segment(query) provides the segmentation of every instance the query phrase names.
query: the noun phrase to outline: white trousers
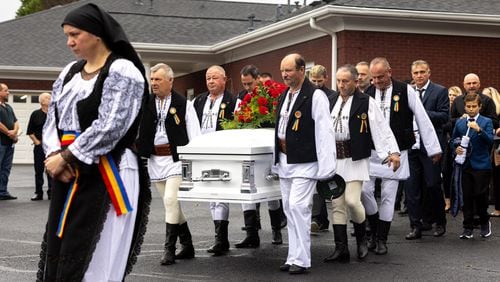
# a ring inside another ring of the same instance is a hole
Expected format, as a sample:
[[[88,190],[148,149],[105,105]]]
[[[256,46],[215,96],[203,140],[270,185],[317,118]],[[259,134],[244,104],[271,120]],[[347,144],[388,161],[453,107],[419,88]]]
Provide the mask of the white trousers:
[[[210,202],[209,206],[213,221],[214,220],[225,220],[227,221],[229,217],[229,203],[217,202]]]
[[[101,281],[123,281],[127,261],[130,249],[135,223],[140,186],[139,181],[138,169],[128,168],[120,169],[120,175],[124,184],[131,205],[133,210],[125,215],[117,216],[114,208],[112,204],[108,212],[100,238],[97,244],[90,263],[83,280],[88,282]]]
[[[375,188],[375,177],[370,177],[370,180],[365,182],[363,186],[362,195],[362,202],[368,215],[373,215],[379,212],[379,219],[384,220],[382,221],[392,222],[394,213],[394,207],[399,181],[397,180],[382,178],[381,181],[381,196],[380,207],[378,207],[374,194]]]
[[[268,209],[272,211],[279,209],[280,205],[280,204],[279,200],[274,200],[272,201],[267,201]],[[256,210],[257,208],[257,204],[242,204],[242,210],[245,211],[252,210]]]
[[[289,246],[286,264],[299,266],[308,268],[311,267],[311,245],[310,230],[312,210],[312,200],[317,180],[302,178],[280,178],[280,185],[282,196],[283,208],[288,221],[287,226]]]
[[[164,181],[158,182],[154,182],[155,186],[163,200],[165,211],[165,222],[171,224],[182,224],[186,222],[186,220],[181,209],[180,203],[177,198],[179,187],[182,181],[182,176],[174,176],[168,178]]]
[[[363,182],[361,181],[351,181],[346,183],[345,191],[343,195],[332,201],[333,211],[333,224],[340,224],[344,225],[347,224],[347,218],[349,213],[354,223],[360,223],[365,222],[365,210],[361,201],[361,197]]]

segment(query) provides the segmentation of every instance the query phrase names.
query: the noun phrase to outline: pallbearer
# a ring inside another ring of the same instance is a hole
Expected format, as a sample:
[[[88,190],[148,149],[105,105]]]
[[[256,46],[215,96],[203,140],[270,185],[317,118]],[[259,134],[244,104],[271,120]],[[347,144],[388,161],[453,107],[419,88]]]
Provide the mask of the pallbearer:
[[[368,248],[379,255],[384,255],[388,251],[386,243],[394,212],[394,206],[399,180],[406,180],[409,176],[408,150],[415,142],[413,123],[414,118],[420,131],[422,142],[420,146],[424,146],[429,157],[439,160],[441,153],[440,144],[431,122],[423,106],[414,89],[410,85],[391,79],[392,71],[388,61],[384,58],[374,58],[370,64],[370,71],[374,84],[365,92],[374,98],[384,117],[385,123],[389,125],[395,137],[401,152],[401,166],[398,170],[388,167],[380,157],[372,150],[370,161],[370,180],[363,184],[362,201],[365,208],[372,233],[372,237],[368,244]],[[381,178],[381,199],[379,208],[374,196],[375,184],[375,178]]]
[[[390,128],[385,121],[383,116],[374,99],[363,93],[356,87],[358,75],[356,68],[351,65],[346,65],[339,68],[336,74],[337,89],[340,93],[333,96],[333,109],[331,113],[335,135],[337,155],[337,174],[343,177],[346,183],[345,193],[332,201],[333,209],[333,226],[335,242],[335,250],[329,257],[325,258],[324,262],[349,262],[350,254],[348,249],[347,226],[347,215],[350,215],[354,223],[357,246],[357,257],[361,259],[365,258],[368,252],[365,234],[366,229],[365,210],[361,202],[361,196],[363,181],[369,181],[369,159],[371,152],[371,143],[375,146],[376,154],[382,159],[386,159],[388,165],[394,170],[399,169],[399,149],[393,134]]]
[[[219,122],[223,119],[233,119],[233,115],[236,101],[230,92],[225,90],[225,86],[227,78],[224,69],[220,66],[215,65],[208,68],[206,72],[206,83],[208,91],[197,96],[194,101],[194,105],[200,124],[202,134],[213,132],[217,130],[223,130]],[[230,245],[228,240],[229,208],[229,203],[221,202],[210,202],[210,211],[214,222],[215,230],[215,244],[206,251],[217,256],[226,254],[229,250]]]
[[[336,162],[335,155],[335,141],[331,123],[328,100],[324,92],[316,88],[305,76],[305,60],[300,54],[290,54],[283,58],[280,68],[283,80],[289,88],[281,95],[277,110],[277,118],[275,132],[275,168],[279,174],[283,205],[284,210],[288,220],[287,224],[289,244],[288,255],[285,263],[280,266],[280,271],[286,271],[292,274],[301,274],[311,267],[310,241],[310,235],[312,199],[315,189],[317,180],[326,179],[334,175]]]
[[[201,134],[197,117],[192,103],[183,96],[172,90],[174,74],[170,66],[161,63],[151,67],[151,85],[152,93],[144,110],[140,129],[138,147],[140,155],[149,159],[148,164],[148,170],[152,182],[162,197],[165,210],[166,233],[165,242],[165,249],[161,264],[168,265],[175,263],[175,259],[188,259],[193,258],[195,254],[191,234],[177,198],[177,194],[182,180],[181,173],[181,165],[176,147],[185,145],[196,136]],[[176,256],[175,252],[177,236],[180,240],[181,250]]]

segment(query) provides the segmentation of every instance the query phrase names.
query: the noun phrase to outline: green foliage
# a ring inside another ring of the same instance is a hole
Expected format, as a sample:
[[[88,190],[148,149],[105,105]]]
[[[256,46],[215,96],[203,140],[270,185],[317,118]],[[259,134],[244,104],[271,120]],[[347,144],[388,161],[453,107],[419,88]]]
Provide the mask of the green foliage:
[[[16,13],[16,17],[20,17],[35,13],[41,11],[60,5],[64,5],[70,3],[78,1],[79,0],[21,0],[21,5],[19,9],[18,9]]]
[[[21,0],[21,5],[19,9],[18,9],[16,13],[16,17],[19,17],[27,15],[38,12],[43,10],[42,0]]]

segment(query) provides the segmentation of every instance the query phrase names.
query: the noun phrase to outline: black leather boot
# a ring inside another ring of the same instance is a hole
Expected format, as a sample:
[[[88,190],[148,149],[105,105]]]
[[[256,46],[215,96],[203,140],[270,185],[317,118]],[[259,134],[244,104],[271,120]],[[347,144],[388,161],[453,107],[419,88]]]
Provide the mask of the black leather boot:
[[[171,224],[167,223],[166,226],[166,234],[165,249],[161,262],[162,265],[170,265],[175,263],[175,251],[176,247],[175,247],[177,239],[178,233],[178,229],[179,225],[177,224]]]
[[[324,259],[324,262],[333,262],[348,263],[350,260],[350,254],[348,248],[347,229],[347,225],[340,225],[334,224],[333,227],[334,232],[335,250],[331,255]]]
[[[270,219],[271,223],[272,231],[272,244],[279,245],[283,243],[282,239],[281,228],[281,211],[282,210],[279,209],[275,210],[269,210]]]
[[[214,256],[218,256],[226,254],[229,250],[228,231],[228,224],[229,222],[225,220],[214,220],[215,230],[216,235],[215,236],[215,243],[212,247],[207,250],[207,252],[212,253],[213,253]]]
[[[188,227],[187,222],[184,223],[179,225],[179,232],[178,234],[181,247],[180,251],[175,255],[175,259],[190,259],[194,258],[195,254],[195,251],[192,242],[192,237],[190,231]]]
[[[261,224],[260,207],[260,203],[257,203],[256,206],[256,219],[257,217],[256,224],[257,230],[261,230],[262,228],[261,229]]]
[[[285,212],[284,214],[283,203],[281,199],[278,201],[280,202],[280,206],[279,211],[280,211],[281,223],[280,225],[282,229],[287,226],[287,218]]]
[[[377,234],[377,229],[379,217],[379,215],[377,212],[376,214],[367,216],[369,226],[370,226],[371,235],[368,239],[367,244],[368,249],[372,251],[374,251],[376,248]]]
[[[383,255],[387,254],[388,250],[388,249],[386,244],[388,235],[390,228],[391,222],[384,221],[379,219],[379,220],[377,228],[377,242],[375,252],[378,255]]]
[[[240,242],[236,244],[235,245],[236,248],[255,248],[259,247],[260,243],[260,239],[258,234],[257,223],[257,211],[255,210],[246,210],[248,211],[244,211],[244,217],[246,234],[246,238],[244,239]]]
[[[357,255],[359,259],[363,259],[367,256],[368,252],[367,242],[366,235],[366,220],[359,224],[357,223],[353,223],[354,225],[356,239],[357,245]]]

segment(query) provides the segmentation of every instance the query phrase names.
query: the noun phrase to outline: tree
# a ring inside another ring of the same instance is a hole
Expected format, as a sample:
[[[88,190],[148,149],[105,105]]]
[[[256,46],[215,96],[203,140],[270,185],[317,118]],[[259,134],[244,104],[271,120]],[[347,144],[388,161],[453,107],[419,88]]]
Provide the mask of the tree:
[[[43,10],[41,0],[21,0],[21,5],[19,9],[18,9],[16,13],[16,17],[19,17],[31,14]]]
[[[49,9],[55,6],[62,5],[78,1],[79,0],[21,0],[21,5],[19,9],[18,9],[16,13],[16,17],[19,17],[27,15],[48,9]]]

